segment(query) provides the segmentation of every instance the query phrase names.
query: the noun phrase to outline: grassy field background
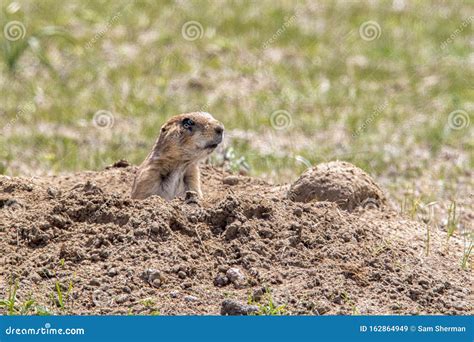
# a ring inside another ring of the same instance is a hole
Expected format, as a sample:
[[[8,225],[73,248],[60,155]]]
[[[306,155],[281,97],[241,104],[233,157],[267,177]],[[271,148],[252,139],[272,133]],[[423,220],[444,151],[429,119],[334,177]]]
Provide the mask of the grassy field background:
[[[167,117],[186,111],[208,111],[226,125],[227,143],[211,162],[219,164],[224,160],[235,171],[245,171],[275,183],[291,182],[310,165],[336,159],[349,161],[369,172],[389,193],[394,204],[407,215],[427,221],[434,227],[454,232],[472,231],[473,213],[473,148],[474,68],[473,37],[474,5],[472,1],[310,1],[306,2],[278,1],[7,1],[1,1],[0,109],[0,174],[19,176],[32,176],[78,170],[99,170],[121,158],[140,164]]]

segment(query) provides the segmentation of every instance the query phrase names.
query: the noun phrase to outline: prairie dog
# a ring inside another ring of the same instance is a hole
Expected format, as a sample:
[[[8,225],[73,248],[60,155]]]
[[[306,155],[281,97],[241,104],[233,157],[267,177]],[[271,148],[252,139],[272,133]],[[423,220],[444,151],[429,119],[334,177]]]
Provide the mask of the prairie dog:
[[[223,141],[224,126],[210,114],[205,112],[194,112],[176,115],[172,117],[161,127],[160,134],[151,151],[139,168],[132,187],[131,197],[137,199],[143,199],[152,195],[158,195],[167,200],[182,196],[188,191],[195,191],[201,199],[202,197],[200,178],[199,162],[212,153],[217,146]]]

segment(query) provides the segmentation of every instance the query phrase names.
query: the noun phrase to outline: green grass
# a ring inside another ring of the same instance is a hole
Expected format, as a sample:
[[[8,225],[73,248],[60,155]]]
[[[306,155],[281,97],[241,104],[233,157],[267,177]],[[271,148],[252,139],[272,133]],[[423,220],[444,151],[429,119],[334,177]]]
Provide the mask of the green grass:
[[[447,227],[447,245],[449,242],[449,240],[456,230],[458,223],[456,201],[453,201],[450,205],[448,212]]]
[[[274,301],[270,289],[266,289],[266,291],[261,299],[257,302],[253,300],[252,295],[249,295],[248,300],[248,305],[254,305],[258,306],[259,310],[254,314],[257,315],[275,316],[280,315],[286,315],[287,313],[286,305],[277,305]]]
[[[261,1],[251,4],[226,1],[166,1],[64,2],[47,0],[43,1],[2,2],[0,10],[0,29],[12,22],[20,22],[24,27],[18,40],[7,40],[3,33],[0,37],[0,172],[9,175],[29,175],[89,169],[99,170],[123,157],[136,164],[142,161],[158,134],[160,125],[170,116],[184,111],[203,110],[211,112],[226,125],[228,140],[225,153],[213,158],[214,162],[228,160],[228,167],[235,172],[244,171],[277,183],[293,180],[309,165],[336,159],[349,161],[369,172],[388,190],[395,201],[402,204],[405,190],[414,188],[417,198],[430,198],[443,204],[437,215],[444,218],[453,199],[461,206],[470,207],[473,182],[473,78],[470,22],[460,31],[473,7],[469,1],[441,2],[406,2],[404,9],[395,9],[392,1],[369,2],[307,2]],[[195,20],[203,27],[197,40],[186,40],[182,34],[183,24]],[[359,31],[365,22],[376,22],[381,29],[375,39],[367,41]],[[291,124],[278,130],[271,124],[272,112],[288,112]],[[97,111],[108,111],[113,122],[104,128],[93,123]],[[457,110],[466,123],[454,128],[449,118]]]
[[[11,280],[10,282],[8,294],[7,298],[0,300],[0,309],[3,309],[3,314],[10,315],[50,315],[53,313],[45,306],[41,305],[37,303],[35,299],[30,295],[28,299],[22,302],[17,299],[17,293],[19,285],[18,280]]]

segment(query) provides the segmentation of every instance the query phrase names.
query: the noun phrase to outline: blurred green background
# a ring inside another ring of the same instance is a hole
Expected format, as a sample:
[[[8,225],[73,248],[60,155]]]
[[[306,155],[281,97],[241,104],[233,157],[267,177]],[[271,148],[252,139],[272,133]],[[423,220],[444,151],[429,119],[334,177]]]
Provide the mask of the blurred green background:
[[[225,144],[210,162],[277,183],[291,182],[309,165],[336,159],[349,161],[366,170],[380,182],[400,209],[415,217],[426,203],[436,202],[436,224],[446,227],[455,201],[458,212],[456,226],[464,228],[473,222],[473,149],[474,67],[473,39],[474,4],[470,1],[277,1],[1,1],[0,110],[0,174],[30,176],[78,170],[100,170],[122,157],[136,164],[141,162],[151,147],[162,123],[171,115],[191,111],[208,111],[225,124],[227,136]]]

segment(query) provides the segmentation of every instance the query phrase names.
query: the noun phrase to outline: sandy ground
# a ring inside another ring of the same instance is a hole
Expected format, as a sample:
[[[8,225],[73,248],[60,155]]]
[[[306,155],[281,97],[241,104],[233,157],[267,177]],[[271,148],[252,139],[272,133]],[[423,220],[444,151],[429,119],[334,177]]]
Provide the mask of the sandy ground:
[[[325,164],[307,172],[294,184],[274,186],[258,179],[231,175],[219,168],[203,167],[203,189],[206,197],[201,201],[178,199],[167,202],[156,196],[143,201],[130,199],[129,192],[136,168],[123,162],[100,172],[86,172],[48,177],[22,178],[0,177],[0,295],[6,298],[13,278],[18,280],[18,306],[30,297],[56,314],[159,314],[163,315],[231,313],[224,306],[250,303],[261,313],[272,306],[280,308],[279,312],[292,315],[351,314],[472,314],[471,272],[460,268],[461,242],[454,236],[448,242],[442,232],[432,233],[428,241],[426,225],[402,217],[388,205],[384,193],[369,176],[349,164],[339,163]],[[63,302],[59,302],[57,286],[62,290]]]

